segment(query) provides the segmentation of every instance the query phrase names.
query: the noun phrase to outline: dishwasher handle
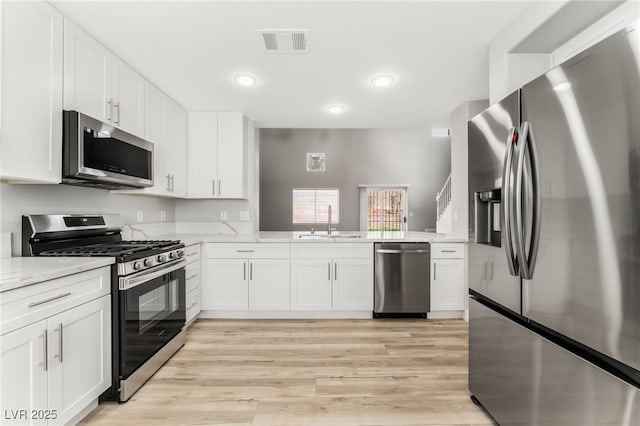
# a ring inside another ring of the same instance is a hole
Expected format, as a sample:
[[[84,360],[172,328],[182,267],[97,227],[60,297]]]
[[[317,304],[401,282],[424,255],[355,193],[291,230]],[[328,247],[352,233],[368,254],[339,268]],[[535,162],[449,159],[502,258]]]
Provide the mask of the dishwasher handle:
[[[403,250],[381,249],[376,249],[377,254],[378,253],[387,254],[419,254],[430,253],[430,249],[425,249]]]

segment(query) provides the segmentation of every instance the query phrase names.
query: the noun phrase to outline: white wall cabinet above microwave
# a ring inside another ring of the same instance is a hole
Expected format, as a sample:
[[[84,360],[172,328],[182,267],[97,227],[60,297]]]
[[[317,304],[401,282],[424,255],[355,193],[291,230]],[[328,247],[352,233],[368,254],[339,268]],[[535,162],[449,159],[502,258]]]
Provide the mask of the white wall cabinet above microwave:
[[[149,82],[145,82],[145,139],[154,144],[153,163],[153,170],[154,186],[138,190],[117,191],[121,193],[156,195],[160,196],[182,198],[186,197],[187,187],[187,166],[186,162],[187,150],[187,112],[170,98]]]
[[[144,109],[145,105],[144,93],[145,79],[71,22],[65,18],[64,23],[64,109],[78,111],[120,128],[139,137],[145,137]]]
[[[45,2],[0,2],[1,75],[0,148],[0,179],[9,181],[35,183],[57,183],[61,182],[63,63],[62,59],[63,19],[62,15]]]
[[[189,114],[188,123],[188,198],[197,198],[248,199],[248,152],[249,120],[238,112],[194,112]]]

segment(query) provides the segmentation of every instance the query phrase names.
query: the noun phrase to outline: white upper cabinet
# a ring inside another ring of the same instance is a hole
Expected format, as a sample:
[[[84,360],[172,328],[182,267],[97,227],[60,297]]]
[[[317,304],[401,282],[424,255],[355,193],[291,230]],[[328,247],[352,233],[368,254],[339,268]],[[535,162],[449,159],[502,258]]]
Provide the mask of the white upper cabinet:
[[[189,112],[188,161],[189,168],[188,175],[188,198],[196,198],[248,199],[248,146],[249,120],[240,113]]]
[[[144,93],[145,103],[145,139],[154,144],[153,163],[154,186],[145,189],[118,191],[123,193],[156,195],[167,197],[185,197],[187,184],[186,167],[186,140],[187,130],[186,111],[161,91],[150,83],[145,81]]]
[[[117,58],[113,54],[67,19],[64,19],[64,108],[68,110],[76,110],[144,138],[144,78]]]
[[[113,108],[113,123],[117,126],[129,132],[141,137],[145,137],[145,99],[144,95],[145,87],[145,80],[143,77],[117,58],[113,57],[112,66],[113,77],[112,82]]]
[[[166,134],[165,167],[168,175],[170,173],[171,192],[171,196],[183,198],[187,196],[187,113],[182,107],[168,97],[166,105]]]
[[[0,2],[1,75],[0,146],[0,178],[11,181],[38,183],[57,183],[61,182],[63,68],[62,57],[63,35],[63,16],[45,2]]]

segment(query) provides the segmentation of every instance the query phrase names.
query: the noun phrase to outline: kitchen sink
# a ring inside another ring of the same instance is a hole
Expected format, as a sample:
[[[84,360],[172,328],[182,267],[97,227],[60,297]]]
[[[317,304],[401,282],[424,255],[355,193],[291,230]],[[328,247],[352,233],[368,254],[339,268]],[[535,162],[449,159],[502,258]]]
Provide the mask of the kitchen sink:
[[[347,239],[362,238],[361,234],[357,233],[339,233],[337,232],[330,234],[318,232],[314,233],[308,232],[302,232],[297,235],[297,238],[304,239]]]

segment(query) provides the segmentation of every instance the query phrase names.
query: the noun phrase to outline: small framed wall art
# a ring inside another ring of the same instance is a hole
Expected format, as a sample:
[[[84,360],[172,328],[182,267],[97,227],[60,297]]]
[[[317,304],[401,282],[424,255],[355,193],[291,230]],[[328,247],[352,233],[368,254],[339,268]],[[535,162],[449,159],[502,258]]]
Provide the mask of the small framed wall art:
[[[306,172],[325,172],[325,153],[306,153]]]

